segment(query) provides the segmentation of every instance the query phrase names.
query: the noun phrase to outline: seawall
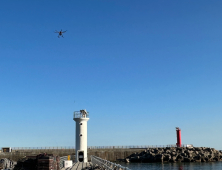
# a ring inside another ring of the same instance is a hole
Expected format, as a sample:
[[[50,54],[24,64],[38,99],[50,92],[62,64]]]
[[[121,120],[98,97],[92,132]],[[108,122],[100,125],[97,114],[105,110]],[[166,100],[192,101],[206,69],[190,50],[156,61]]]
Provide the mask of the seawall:
[[[0,159],[2,158],[6,158],[10,159],[14,161],[17,161],[22,158],[26,156],[34,156],[39,154],[42,153],[52,154],[60,156],[75,155],[75,149],[35,149],[31,150],[15,150],[11,152],[7,153],[0,153]],[[146,149],[141,149],[138,148],[134,149],[88,149],[88,158],[90,161],[90,156],[93,155],[97,156],[104,159],[114,162],[118,160],[119,159],[124,159],[129,156],[136,152],[139,153],[145,150]]]
[[[218,161],[222,161],[222,152],[214,149],[215,148],[201,147],[183,147],[179,148],[171,147],[166,147],[164,148],[127,148],[129,149],[123,148],[97,149],[88,149],[88,158],[90,161],[90,155],[94,155],[103,159],[114,162],[120,160],[124,160],[127,162],[201,162]],[[0,153],[0,158],[7,158],[16,161],[26,156],[35,156],[41,153],[53,154],[60,156],[75,155],[75,149],[37,149],[33,150],[14,150],[9,153]]]
[[[178,148],[170,147],[172,148],[167,147],[165,148],[150,148],[140,153],[135,153],[129,156],[125,159],[125,162],[151,162],[149,163],[156,162],[207,162],[222,161],[222,152],[214,149],[215,148],[201,147],[182,147]]]

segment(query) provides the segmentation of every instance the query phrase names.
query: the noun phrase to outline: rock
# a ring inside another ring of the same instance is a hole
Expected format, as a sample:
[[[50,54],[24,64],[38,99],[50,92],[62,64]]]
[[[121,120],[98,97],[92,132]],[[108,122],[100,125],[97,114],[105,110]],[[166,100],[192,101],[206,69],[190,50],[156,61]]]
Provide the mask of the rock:
[[[151,154],[147,155],[147,156],[142,158],[141,162],[145,163],[152,162],[156,162],[155,155],[156,154]]]
[[[181,156],[186,157],[188,155],[185,153],[181,153]]]
[[[176,147],[176,150],[180,150],[180,151],[184,149],[182,147],[178,147],[177,149]]]
[[[209,152],[212,151],[211,148],[205,148],[204,150],[205,152]]]
[[[132,157],[130,160],[130,162],[141,162],[140,156],[135,156],[137,157]]]
[[[129,163],[130,161],[129,157],[128,159],[127,157],[125,160],[126,163]]]
[[[220,158],[219,157],[215,157],[214,160],[216,161],[220,161]]]
[[[182,162],[184,160],[182,159],[177,159],[177,162]]]
[[[194,151],[186,150],[185,149],[184,153],[188,154],[193,152]]]
[[[158,148],[159,152],[163,152],[165,150],[162,148]]]
[[[203,149],[200,147],[196,147],[195,150],[197,151],[201,151]]]
[[[155,157],[157,162],[163,162],[163,156],[164,158],[163,154],[157,154],[159,155],[155,155],[157,156]]]
[[[178,159],[182,159],[185,158],[181,155],[178,155],[177,158]]]
[[[150,162],[150,159],[147,157],[143,158],[141,161],[142,163],[146,163]]]
[[[195,160],[195,162],[201,162],[201,158],[200,160]]]
[[[170,162],[176,162],[176,158],[178,157],[174,156],[172,158],[171,156]]]
[[[209,162],[211,159],[207,157],[205,157],[206,162]]]
[[[197,151],[193,152],[197,155],[200,153]]]
[[[210,159],[214,158],[214,154],[209,154],[208,157]]]
[[[171,157],[171,155],[169,154],[167,154],[163,156],[163,161],[170,161]]]
[[[187,157],[185,157],[184,160],[184,162],[191,162],[192,159],[191,159]]]
[[[206,162],[205,157],[201,157],[201,162]]]
[[[174,156],[178,154],[176,152],[172,152],[171,155],[172,156]]]
[[[139,153],[133,153],[132,155],[128,156],[125,162],[174,162],[203,162],[218,161],[222,160],[222,151],[218,151],[213,148],[199,147],[183,148],[185,147],[177,148],[171,148],[168,147],[164,148],[150,148],[138,154]]]
[[[201,162],[201,158],[200,155],[197,155],[193,157],[193,160],[195,160],[195,162]]]
[[[9,159],[5,158],[1,159],[0,160],[0,165],[1,169],[6,169],[13,168],[15,164],[15,162]]]
[[[188,156],[189,157],[191,158],[196,156],[198,154],[194,153],[189,153]]]

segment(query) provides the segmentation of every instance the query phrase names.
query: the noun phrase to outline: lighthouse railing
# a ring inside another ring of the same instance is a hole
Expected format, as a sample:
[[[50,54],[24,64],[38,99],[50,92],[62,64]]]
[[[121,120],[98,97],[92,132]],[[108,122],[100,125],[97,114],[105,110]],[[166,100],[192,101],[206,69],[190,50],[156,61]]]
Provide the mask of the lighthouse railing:
[[[73,118],[89,118],[89,112],[88,112],[84,115],[80,112],[77,111],[73,113]]]

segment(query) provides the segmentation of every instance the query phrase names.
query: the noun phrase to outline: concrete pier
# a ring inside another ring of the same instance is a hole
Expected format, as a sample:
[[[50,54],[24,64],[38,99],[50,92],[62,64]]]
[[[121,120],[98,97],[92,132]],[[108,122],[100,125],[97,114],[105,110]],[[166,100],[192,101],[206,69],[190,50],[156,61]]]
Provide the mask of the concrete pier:
[[[72,167],[68,168],[63,168],[60,170],[82,170],[87,169],[90,170],[88,169],[94,170],[93,167],[92,163],[90,162],[84,162],[86,163],[82,162],[78,162],[74,163],[74,165]]]

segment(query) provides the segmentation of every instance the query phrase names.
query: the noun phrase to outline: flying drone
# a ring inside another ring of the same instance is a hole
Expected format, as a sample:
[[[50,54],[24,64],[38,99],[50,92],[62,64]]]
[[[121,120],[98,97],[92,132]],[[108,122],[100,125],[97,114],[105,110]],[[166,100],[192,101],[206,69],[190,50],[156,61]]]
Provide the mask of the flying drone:
[[[57,31],[57,30],[54,32],[59,34],[58,37],[59,39],[60,37],[61,35],[64,39],[63,34],[64,33],[68,30],[64,31],[62,31],[62,28],[61,31]]]

